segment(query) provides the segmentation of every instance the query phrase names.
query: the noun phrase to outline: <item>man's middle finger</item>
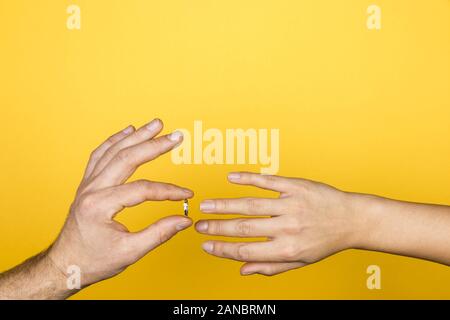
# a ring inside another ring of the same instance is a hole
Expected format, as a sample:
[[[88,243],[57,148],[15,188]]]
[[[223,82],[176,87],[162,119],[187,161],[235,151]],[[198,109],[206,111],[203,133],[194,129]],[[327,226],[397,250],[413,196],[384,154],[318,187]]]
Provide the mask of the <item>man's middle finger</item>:
[[[156,158],[163,154],[168,152],[178,145],[182,140],[183,137],[181,132],[177,131],[169,135],[159,137],[119,151],[116,155],[97,176],[92,183],[92,187],[96,189],[110,187],[124,183],[135,171],[139,166]]]
[[[163,125],[162,121],[159,119],[155,119],[146,125],[140,128],[132,134],[108,148],[102,155],[95,166],[92,173],[94,177],[98,175],[106,166],[121,150],[141,143],[148,140],[152,139],[162,131]]]

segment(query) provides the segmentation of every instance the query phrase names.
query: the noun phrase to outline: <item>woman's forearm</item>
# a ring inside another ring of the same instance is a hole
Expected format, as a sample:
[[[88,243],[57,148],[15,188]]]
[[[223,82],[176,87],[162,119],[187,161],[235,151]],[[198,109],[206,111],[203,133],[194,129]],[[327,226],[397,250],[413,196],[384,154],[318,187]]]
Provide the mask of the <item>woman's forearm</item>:
[[[450,206],[423,204],[399,201],[374,196],[358,194],[350,194],[349,198],[357,216],[362,217],[359,229],[355,238],[355,248],[378,251],[425,259],[445,264],[450,266]]]

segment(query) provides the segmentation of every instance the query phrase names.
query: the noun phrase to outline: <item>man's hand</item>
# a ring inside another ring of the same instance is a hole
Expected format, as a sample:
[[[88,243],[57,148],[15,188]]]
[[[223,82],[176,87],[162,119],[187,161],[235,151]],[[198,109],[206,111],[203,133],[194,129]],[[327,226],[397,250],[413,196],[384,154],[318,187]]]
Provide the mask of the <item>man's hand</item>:
[[[374,250],[426,259],[450,265],[450,207],[404,202],[368,195],[343,192],[325,184],[301,179],[262,175],[251,173],[233,173],[228,176],[230,182],[242,185],[250,185],[279,192],[279,198],[260,198],[216,199],[203,201],[199,207],[204,213],[221,214],[238,214],[254,217],[224,220],[203,220],[196,224],[197,231],[204,234],[234,237],[265,237],[269,241],[251,242],[236,242],[208,241],[203,244],[203,248],[207,253],[220,257],[246,262],[241,269],[241,275],[256,274],[273,275],[314,263],[340,251],[351,248]]]
[[[164,218],[137,233],[130,233],[125,226],[114,220],[115,215],[125,208],[137,205],[145,201],[182,200],[193,196],[193,191],[170,184],[143,180],[125,183],[140,165],[150,161],[171,150],[182,141],[182,135],[178,132],[155,138],[162,129],[162,121],[156,120],[136,131],[131,127],[114,135],[94,151],[87,166],[84,178],[79,188],[66,223],[59,237],[48,253],[55,265],[64,273],[69,265],[76,265],[81,269],[83,286],[114,276],[172,237],[179,231],[189,227],[193,221],[183,216],[172,216]]]
[[[67,290],[66,281],[69,266],[77,266],[81,272],[81,287],[109,278],[117,274],[172,237],[178,232],[192,225],[192,220],[183,216],[172,216],[164,218],[136,233],[129,232],[125,226],[114,220],[115,215],[127,207],[135,206],[146,201],[179,200],[191,198],[194,193],[190,190],[166,183],[142,180],[125,183],[139,166],[155,159],[177,146],[182,140],[182,134],[178,132],[165,136],[155,137],[162,131],[163,123],[157,119],[136,131],[132,126],[112,136],[92,153],[80,186],[63,229],[54,244],[45,252],[0,276],[0,297],[13,298],[36,298],[40,299],[57,298],[64,298],[75,292]]]

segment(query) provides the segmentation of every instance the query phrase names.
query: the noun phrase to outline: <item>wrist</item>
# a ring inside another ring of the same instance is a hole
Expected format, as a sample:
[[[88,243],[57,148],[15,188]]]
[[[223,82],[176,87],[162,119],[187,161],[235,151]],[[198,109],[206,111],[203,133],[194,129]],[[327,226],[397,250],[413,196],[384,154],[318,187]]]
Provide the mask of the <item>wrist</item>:
[[[350,223],[351,227],[349,239],[349,248],[370,250],[374,250],[378,247],[377,243],[381,233],[384,210],[384,203],[386,199],[368,194],[346,193],[346,207],[350,215],[352,223]]]
[[[51,282],[52,294],[53,299],[65,299],[79,291],[79,289],[75,289],[69,288],[69,284],[68,280],[70,275],[58,263],[57,256],[53,254],[51,246],[44,254],[43,261],[43,266],[49,276],[49,282]]]
[[[65,299],[75,292],[67,289],[66,278],[62,272],[57,269],[48,255],[48,251],[45,251],[27,260],[18,266],[12,269],[7,271],[0,275],[0,299],[28,299],[32,300],[57,299]]]
[[[47,270],[54,280],[54,284],[55,296],[59,297],[56,299],[64,299],[78,292],[80,289],[75,288],[71,285],[69,280],[72,275],[68,273],[70,270],[64,266],[62,262],[64,259],[58,255],[57,250],[53,250],[53,247],[51,247],[45,252],[46,266]]]

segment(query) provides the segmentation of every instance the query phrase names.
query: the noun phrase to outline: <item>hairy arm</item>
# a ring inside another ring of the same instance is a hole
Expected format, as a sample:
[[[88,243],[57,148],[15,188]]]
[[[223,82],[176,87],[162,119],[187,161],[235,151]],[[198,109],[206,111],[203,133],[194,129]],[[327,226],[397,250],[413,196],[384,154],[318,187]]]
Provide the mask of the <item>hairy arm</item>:
[[[26,260],[26,261],[10,270],[0,274],[0,300],[9,299],[13,300],[24,299],[64,299],[77,292],[77,290],[69,290],[66,284],[66,278],[62,272],[57,268],[48,256],[46,251],[37,255]]]

